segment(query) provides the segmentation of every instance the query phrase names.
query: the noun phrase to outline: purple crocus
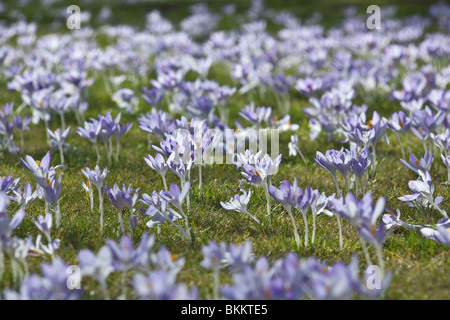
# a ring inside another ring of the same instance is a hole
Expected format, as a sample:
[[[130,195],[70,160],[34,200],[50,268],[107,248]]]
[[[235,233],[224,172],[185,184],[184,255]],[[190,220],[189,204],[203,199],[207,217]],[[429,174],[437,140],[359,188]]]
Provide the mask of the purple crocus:
[[[100,285],[103,294],[105,298],[109,300],[109,293],[107,287],[107,278],[114,270],[112,263],[113,260],[111,250],[106,246],[101,247],[96,255],[89,250],[85,249],[80,250],[78,254],[78,259],[80,266],[82,275],[90,277],[95,279]]]
[[[226,245],[223,241],[219,244],[211,240],[207,245],[202,246],[202,251],[203,259],[200,266],[207,269],[212,269],[214,273],[214,282],[213,295],[215,300],[219,300],[219,282],[220,284],[219,277],[220,273],[219,273],[225,259],[226,249]]]
[[[273,186],[269,186],[268,190],[271,196],[278,202],[282,204],[285,209],[288,213],[292,223],[294,230],[294,236],[298,250],[300,247],[300,239],[298,233],[296,223],[293,214],[292,209],[293,207],[298,208],[299,199],[303,194],[303,190],[297,186],[297,179],[295,178],[292,185],[287,181],[282,182],[279,189]]]
[[[227,202],[220,202],[221,206],[225,209],[227,210],[231,210],[242,213],[246,214],[252,218],[257,224],[260,224],[260,221],[254,216],[248,212],[247,208],[248,202],[249,202],[252,195],[252,191],[247,192],[243,189],[241,189],[241,195],[237,194],[233,197]]]
[[[130,214],[133,214],[135,205],[138,197],[139,188],[133,189],[130,185],[127,189],[124,183],[121,190],[116,183],[112,188],[106,185],[105,187],[107,195],[118,212],[118,216],[120,227],[122,234],[125,232],[122,215],[123,214],[123,210],[126,206],[130,210]]]
[[[355,174],[355,175],[358,179],[362,188],[362,192],[364,195],[365,191],[365,184],[363,181],[364,174],[367,172],[371,165],[373,158],[373,153],[370,153],[368,148],[366,147],[359,152],[350,159],[350,164],[349,168],[351,173]]]
[[[438,206],[443,200],[443,197],[439,196],[435,198],[433,197],[434,189],[434,184],[432,183],[431,174],[425,169],[418,169],[419,178],[417,180],[413,180],[409,181],[408,186],[413,193],[412,195],[405,195],[399,198],[399,200],[404,201],[411,206],[415,204],[428,207],[431,206],[435,208],[444,218],[448,218],[447,213]]]
[[[68,143],[64,143],[68,135],[70,130],[70,125],[63,133],[59,128],[54,131],[54,132],[47,128],[47,132],[50,138],[50,146],[60,151],[61,164],[64,165],[64,151],[69,147]]]
[[[153,158],[151,155],[148,155],[146,159],[145,157],[144,159],[148,166],[154,170],[162,177],[164,185],[164,187],[166,191],[168,190],[166,181],[165,176],[169,167],[168,166],[163,156],[159,153]]]
[[[409,159],[409,163],[402,159],[400,159],[401,162],[404,166],[413,171],[417,174],[419,174],[419,170],[428,170],[430,167],[432,163],[433,158],[433,154],[430,155],[426,150],[424,157],[419,160],[417,157],[412,154],[410,155]]]
[[[153,87],[155,88],[150,89],[146,87],[142,87],[143,94],[142,95],[143,100],[151,107],[157,108],[160,104],[162,100],[164,97],[164,91],[159,88]]]
[[[171,134],[176,128],[175,123],[170,115],[162,110],[159,110],[158,112],[142,114],[139,118],[139,126],[141,130],[156,137],[160,141],[165,140],[166,136]]]
[[[100,160],[100,154],[99,152],[97,143],[99,138],[102,127],[101,123],[98,121],[88,122],[84,121],[84,127],[78,127],[77,133],[82,137],[89,140],[95,147],[97,155],[97,166]]]
[[[105,179],[108,173],[108,168],[103,168],[103,172],[98,165],[92,170],[86,167],[83,171],[83,168],[81,171],[86,178],[87,178],[89,182],[89,186],[87,191],[90,193],[91,203],[91,212],[93,209],[93,191],[91,185],[95,185],[98,191],[99,197],[100,224],[100,229],[101,235],[103,232],[103,216],[104,212],[103,201],[105,191],[103,185]]]
[[[132,286],[138,295],[139,299],[146,300],[197,300],[198,292],[196,288],[189,289],[184,283],[176,283],[176,273],[164,270],[151,271],[148,275],[140,274],[141,273],[135,275],[132,280]]]
[[[41,264],[42,277],[34,273],[24,280],[17,292],[12,290],[6,290],[5,295],[5,300],[74,300],[78,299],[82,292],[78,289],[70,290],[68,284],[70,280],[70,273],[68,273],[68,266],[60,258],[56,258],[51,264],[47,263]]]
[[[423,228],[420,230],[423,236],[430,239],[437,241],[447,246],[448,247],[450,247],[450,219],[446,218],[445,219],[441,219],[436,225],[435,229],[429,228]]]
[[[263,122],[267,123],[269,119],[272,109],[271,107],[258,107],[255,109],[254,103],[250,105],[247,105],[243,110],[239,112],[239,115],[244,119],[248,121],[253,124],[256,128],[259,128]]]
[[[128,88],[124,88],[119,90],[112,95],[112,100],[117,104],[120,109],[124,109],[128,113],[132,113],[136,112],[137,109],[139,104],[139,100],[135,95],[134,91]]]
[[[135,268],[147,271],[150,260],[150,252],[153,247],[155,241],[153,236],[150,236],[145,232],[141,238],[140,242],[136,249],[134,248],[132,239],[128,235],[123,235],[119,243],[117,243],[109,238],[107,241],[107,245],[112,255],[112,265],[114,269],[123,273],[123,279],[125,279],[122,283],[122,291],[121,298],[126,300],[127,288],[127,283],[125,282],[127,274],[131,269]]]
[[[144,270],[148,269],[150,260],[150,252],[154,245],[155,240],[153,236],[145,232],[142,236],[140,242],[134,250],[133,240],[127,235],[123,235],[118,243],[110,239],[107,240],[106,244],[112,255],[112,265],[114,269],[125,273],[134,268]]]

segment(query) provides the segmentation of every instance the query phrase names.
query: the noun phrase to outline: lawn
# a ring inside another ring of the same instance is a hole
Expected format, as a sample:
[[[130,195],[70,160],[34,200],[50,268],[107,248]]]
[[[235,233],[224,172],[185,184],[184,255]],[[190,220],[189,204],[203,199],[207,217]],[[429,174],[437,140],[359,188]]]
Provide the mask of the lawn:
[[[198,190],[199,178],[198,167],[192,168],[189,217],[194,237],[193,243],[187,243],[173,226],[165,222],[160,228],[149,228],[146,224],[149,218],[138,210],[139,223],[132,233],[127,223],[131,213],[126,208],[124,212],[125,228],[136,246],[145,231],[155,236],[155,250],[164,246],[176,257],[185,259],[185,265],[176,278],[190,287],[197,286],[200,299],[213,299],[213,272],[200,266],[203,259],[202,247],[211,241],[241,244],[250,240],[255,256],[265,256],[271,261],[285,257],[288,252],[295,252],[301,258],[316,257],[330,265],[338,261],[348,263],[353,255],[357,255],[361,268],[367,266],[357,231],[348,221],[342,220],[344,248],[339,250],[338,226],[335,218],[322,215],[317,217],[316,244],[296,250],[290,219],[282,205],[271,199],[272,223],[261,227],[251,221],[248,216],[222,208],[220,201],[225,202],[239,192],[239,185],[242,175],[233,164],[213,164],[202,167],[202,191]],[[69,147],[64,153],[66,168],[59,171],[62,175],[60,204],[62,217],[60,229],[53,229],[52,237],[62,242],[55,254],[69,265],[78,265],[78,251],[86,248],[96,253],[109,239],[120,240],[116,209],[105,195],[104,232],[100,234],[99,225],[98,198],[95,192],[95,210],[91,213],[89,195],[81,186],[86,179],[80,170],[95,167],[97,155],[91,143],[75,133],[80,125],[72,111],[66,114],[66,125],[71,127],[67,140]],[[161,177],[145,163],[144,159],[148,154],[155,156],[157,151],[149,149],[148,136],[139,128],[138,117],[151,109],[141,97],[141,86],[150,86],[150,80],[156,78],[153,56],[147,62],[150,71],[136,79],[127,79],[120,87],[132,89],[139,99],[138,110],[132,114],[119,109],[105,86],[104,79],[106,73],[89,71],[89,76],[95,80],[82,97],[89,103],[85,119],[109,112],[116,117],[122,111],[121,122],[134,124],[121,140],[120,161],[108,164],[103,144],[99,145],[102,156],[99,167],[110,169],[104,184],[109,186],[126,184],[139,189],[139,196],[162,190],[164,186]],[[449,256],[448,247],[425,237],[417,230],[398,228],[383,246],[386,271],[394,273],[383,299],[450,299]],[[283,180],[291,182],[297,177],[299,187],[313,187],[329,196],[336,192],[331,175],[315,163],[316,153],[349,146],[342,143],[343,135],[336,135],[332,141],[323,131],[314,141],[310,141],[308,119],[302,109],[310,106],[308,98],[292,86],[289,92],[291,104],[290,113],[292,123],[300,125],[298,131],[281,132],[279,145],[282,158],[279,170],[272,178],[272,184],[278,188]],[[402,220],[414,224],[435,225],[442,217],[436,209],[410,207],[397,198],[410,193],[408,182],[417,178],[416,174],[409,170],[400,162],[401,150],[394,133],[388,130],[389,146],[382,141],[377,144],[377,159],[379,163],[375,177],[369,180],[367,189],[371,191],[374,199],[386,197],[386,208],[394,211],[400,208]],[[28,181],[36,188],[36,180],[19,160],[27,155],[39,160],[51,149],[51,164],[55,166],[61,162],[59,151],[48,146],[44,123],[30,124],[30,130],[24,132],[24,149],[16,153],[3,152],[0,159],[0,176],[12,176],[20,179],[19,185],[22,189]],[[189,13],[188,8],[194,1],[147,2],[129,3],[108,1],[113,16],[108,21],[111,25],[128,24],[141,31],[145,24],[145,14],[156,8],[175,25]],[[327,30],[338,25],[343,18],[342,8],[353,4],[360,15],[365,15],[366,2],[360,1],[323,1],[308,1],[300,5],[298,1],[265,1],[266,6],[275,10],[284,9],[306,21],[315,12],[323,13],[319,23]],[[65,17],[59,19],[64,3],[55,4],[51,9],[41,10],[36,3],[17,9],[38,26],[36,34],[38,38],[48,34],[70,35],[72,31],[65,28]],[[227,103],[230,111],[229,126],[235,129],[235,120],[248,124],[239,117],[239,111],[252,101],[258,106],[273,106],[273,115],[283,117],[273,92],[267,91],[263,97],[256,89],[244,94],[234,94]],[[389,92],[366,92],[358,86],[354,103],[368,105],[367,115],[370,119],[374,110],[388,119],[393,112],[402,110],[399,102],[392,99]],[[440,158],[440,151],[435,147],[435,157],[430,171],[435,187],[434,194],[444,198],[439,208],[450,213],[450,191],[448,186],[440,184],[447,180],[447,171]],[[37,199],[26,207],[26,217],[14,235],[20,238],[34,237],[39,233],[32,220],[45,213],[45,199]],[[397,17],[405,17],[413,14],[428,15],[429,1],[379,1],[379,6],[398,5]],[[254,191],[247,210],[256,217],[266,219],[266,197],[263,189],[246,183],[244,188]],[[239,86],[224,63],[215,60],[206,77],[222,85]],[[223,17],[217,28],[227,30],[237,29],[250,3],[236,1],[236,14]],[[10,79],[0,76],[0,106],[10,102],[14,103],[14,115],[23,101],[19,92],[5,89]],[[83,299],[103,299],[98,283],[83,277]],[[111,298],[121,294],[121,274],[113,271],[107,283]],[[303,162],[299,156],[289,156],[288,144],[293,133],[298,136],[299,146],[307,161]],[[0,284],[0,290],[17,288],[7,258],[5,275]],[[28,257],[30,273],[39,273],[40,263],[52,261],[48,255]],[[411,153],[421,158],[424,152],[422,143],[408,131]],[[95,38],[99,48],[105,49],[115,45],[116,40],[98,33]],[[100,2],[80,3],[81,10],[88,10],[96,17],[104,4]],[[11,13],[15,3],[9,1],[7,11],[0,14],[9,23],[14,23]],[[54,113],[48,124],[52,131],[60,127],[60,118]],[[296,213],[298,232],[302,240],[305,230],[301,215]],[[275,36],[282,27],[270,21],[267,27],[269,33]],[[211,0],[208,4],[212,12],[219,12],[223,2]],[[91,23],[83,24],[81,30],[92,26],[93,30],[99,30],[101,23],[93,19]],[[179,179],[169,170],[166,177],[168,184],[179,183]],[[222,270],[220,284],[231,283],[231,278],[227,271]],[[401,74],[389,84],[398,89],[403,78]],[[115,67],[107,71],[109,75],[119,75],[125,72]],[[193,81],[199,76],[191,70],[184,79]],[[376,251],[369,246],[370,259],[377,261]],[[31,114],[31,108],[27,106],[19,113],[23,116]],[[9,212],[16,212],[20,206],[12,201]],[[137,299],[136,293],[129,289],[127,299]],[[163,100],[159,108],[168,111],[167,100]],[[344,179],[339,175],[339,184],[344,191]],[[437,25],[430,25],[426,30],[433,33]],[[135,209],[145,209],[144,205],[138,202]],[[208,37],[199,37],[198,42],[206,41]],[[174,119],[180,119],[181,114],[173,114]],[[313,219],[309,214],[308,219],[310,227]],[[153,144],[159,145],[157,139],[153,138]],[[128,278],[132,277],[135,271],[130,271]],[[296,73],[295,68],[286,71]],[[406,72],[402,65],[400,73]]]

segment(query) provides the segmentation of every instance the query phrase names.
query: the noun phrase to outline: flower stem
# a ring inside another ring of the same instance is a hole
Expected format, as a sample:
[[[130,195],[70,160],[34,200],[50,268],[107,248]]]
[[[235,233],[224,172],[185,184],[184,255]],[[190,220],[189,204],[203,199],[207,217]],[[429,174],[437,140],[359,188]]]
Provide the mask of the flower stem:
[[[376,250],[378,259],[378,261],[380,269],[380,276],[381,280],[384,279],[385,271],[384,260],[382,252],[382,248],[381,246],[377,246]]]
[[[316,227],[316,215],[313,211],[312,213],[313,217],[313,227],[312,238],[312,242],[311,243],[313,247],[315,243]]]
[[[120,227],[122,234],[124,234],[125,233],[123,220],[122,213],[123,209],[118,211],[118,216]]]
[[[307,162],[303,154],[298,146],[296,146],[296,149],[297,151],[300,155],[304,163],[307,164]]]
[[[339,186],[336,175],[333,175],[333,179],[335,184],[337,196],[339,199],[342,195],[342,193],[339,187]]]
[[[89,187],[88,194],[89,192],[90,203],[91,213],[93,213],[94,201],[94,197],[93,190],[89,181]]]
[[[268,189],[267,183],[268,182],[264,181],[264,188],[266,199],[267,214],[270,219],[270,222],[272,225],[273,219],[271,212],[270,199]]]
[[[101,189],[101,188],[97,191],[99,191],[99,202],[100,220],[100,232],[102,236],[103,234],[103,227],[104,223],[103,218],[104,214],[103,201],[103,195]]]
[[[300,240],[297,229],[296,223],[294,217],[292,213],[292,209],[290,208],[287,210],[290,218],[293,225],[294,231],[294,236],[296,243],[298,251],[300,248]]]
[[[395,134],[397,138],[399,145],[400,145],[403,158],[404,159],[406,159],[406,156],[402,141],[401,140],[399,133],[396,132]]]
[[[373,264],[370,258],[370,256],[368,250],[368,249],[364,240],[360,236],[360,240],[362,248],[364,252],[365,257],[368,265],[372,265]]]
[[[117,164],[119,160],[120,148],[120,141],[121,140],[117,139],[116,144],[116,150],[115,161]]]
[[[438,210],[439,213],[445,217],[443,218],[448,218],[448,216],[446,212],[440,208],[433,202],[431,203],[433,203],[433,207],[437,210]]]
[[[200,164],[199,167],[199,195],[201,195],[202,187],[202,164]]]
[[[191,235],[190,230],[188,217],[184,212],[180,206],[180,212],[183,216],[185,218],[185,222],[186,234],[188,237],[189,242],[191,242]]]
[[[308,230],[308,226],[307,213],[305,212],[306,213],[302,213],[303,218],[305,226],[305,247],[308,248],[309,246],[309,241]]]
[[[217,267],[215,267],[214,270],[214,281],[213,296],[214,300],[219,300],[219,294],[220,276],[220,269]]]
[[[123,271],[122,280],[122,292],[121,296],[123,300],[126,300],[127,290],[127,285],[126,281],[127,277],[127,270],[125,270]]]
[[[406,144],[407,145],[409,154],[413,153],[412,152],[411,149],[407,136],[406,132],[404,135],[404,136]]]
[[[261,224],[259,220],[247,211],[244,212],[244,213],[251,217],[256,223],[260,225]]]
[[[64,165],[64,154],[62,145],[59,145],[59,149],[60,153],[61,164]]]
[[[165,191],[168,191],[167,183],[165,177],[165,175],[161,175],[161,178],[162,176]]]
[[[55,210],[56,222],[56,227],[58,228],[60,227],[61,215],[60,204],[58,199]]]
[[[336,214],[336,218],[338,223],[339,233],[339,247],[341,251],[343,248],[343,239],[342,228],[340,218],[340,216]]]

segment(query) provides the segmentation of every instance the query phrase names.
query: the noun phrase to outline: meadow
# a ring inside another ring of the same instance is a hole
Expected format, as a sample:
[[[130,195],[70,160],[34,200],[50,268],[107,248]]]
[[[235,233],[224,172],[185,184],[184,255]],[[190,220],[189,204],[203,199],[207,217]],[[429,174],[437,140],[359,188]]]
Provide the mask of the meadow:
[[[263,298],[253,291],[262,290],[268,299],[318,299],[375,298],[399,300],[450,299],[449,258],[449,221],[442,218],[450,211],[449,159],[450,7],[445,4],[380,2],[382,30],[369,30],[366,26],[366,2],[315,1],[299,6],[295,1],[231,2],[225,8],[223,2],[80,2],[82,17],[80,30],[66,28],[65,2],[56,2],[46,7],[36,1],[22,7],[8,1],[0,16],[0,116],[0,177],[0,230],[4,268],[0,272],[0,294],[2,298],[73,299],[168,299]],[[279,150],[282,162],[267,158],[235,160],[235,164],[188,165],[185,157],[193,158],[190,148],[202,152],[215,144],[214,135],[199,141],[193,133],[206,128],[224,129],[279,129]],[[356,274],[364,287],[364,270],[369,266],[368,259],[379,266],[381,251],[386,280],[380,293],[373,297],[354,283]],[[291,252],[302,261],[319,261],[331,271],[303,271],[307,263],[293,262],[297,278],[274,278],[259,257],[264,257],[276,275],[291,262]],[[66,270],[67,266],[81,266],[81,290],[67,288],[68,273],[52,281],[47,270]],[[253,192],[242,210],[227,210],[224,204],[243,191]],[[230,244],[242,246],[250,242],[253,255],[230,258]],[[161,153],[164,180],[149,163]],[[247,278],[247,297],[236,294],[239,277]],[[98,189],[91,177],[108,168]],[[327,156],[331,170],[319,165],[319,152]],[[23,209],[24,215],[17,226],[11,227],[10,220]],[[323,193],[324,204],[316,217],[312,213]],[[174,128],[187,129],[191,134],[173,137]],[[178,199],[172,184],[189,195]],[[274,190],[287,180],[290,192]],[[354,193],[356,210],[345,194]],[[93,170],[98,163],[99,169],[89,178],[85,168]],[[357,257],[359,268],[356,272],[351,266]],[[256,276],[261,269],[268,272],[261,279]],[[384,198],[382,211],[374,204]],[[275,280],[284,282],[281,289],[277,291]],[[160,294],[142,285],[159,287]],[[294,219],[299,239],[292,233]],[[165,274],[165,284],[155,280]],[[308,227],[308,246],[303,240]],[[425,150],[434,155],[429,162]],[[292,187],[295,178],[300,190]],[[339,207],[340,195],[346,204]],[[67,137],[60,136],[70,126]],[[313,223],[315,240],[312,244]]]

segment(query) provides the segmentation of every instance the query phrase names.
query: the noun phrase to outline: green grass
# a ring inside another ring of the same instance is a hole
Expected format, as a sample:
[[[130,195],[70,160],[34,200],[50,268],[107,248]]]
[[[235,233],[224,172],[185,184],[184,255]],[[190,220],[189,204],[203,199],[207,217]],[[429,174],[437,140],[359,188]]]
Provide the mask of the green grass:
[[[228,201],[238,190],[239,172],[231,165],[214,165],[203,168],[203,189],[200,196],[197,189],[198,181],[197,168],[192,173],[191,209],[188,214],[195,234],[195,243],[188,245],[171,225],[162,225],[160,235],[144,226],[148,219],[145,215],[138,213],[140,222],[132,237],[136,244],[145,230],[156,235],[156,248],[165,246],[174,254],[187,260],[178,280],[200,288],[200,298],[212,298],[212,273],[201,268],[201,246],[211,241],[241,243],[249,239],[257,256],[264,255],[273,261],[296,249],[291,224],[283,208],[272,200],[273,224],[261,230],[246,216],[223,210],[219,201]],[[62,195],[61,199],[62,227],[53,236],[62,240],[57,255],[69,264],[77,264],[77,254],[80,249],[97,250],[104,245],[106,239],[119,240],[117,214],[109,200],[105,198],[105,233],[100,237],[98,211],[89,211],[89,197],[80,186],[84,178],[80,170],[95,165],[96,157],[94,148],[76,134],[77,123],[70,116],[67,123],[72,127],[68,142],[72,145],[65,155],[68,169],[62,171]],[[449,258],[448,247],[424,238],[416,231],[398,230],[386,243],[384,249],[387,270],[395,274],[384,299],[450,299]],[[309,104],[300,94],[292,92],[291,122],[301,124],[298,133],[300,147],[308,161],[306,165],[298,158],[288,157],[289,133],[282,133],[280,145],[283,158],[279,172],[271,179],[276,187],[284,180],[292,181],[296,177],[300,186],[317,188],[328,195],[335,192],[332,177],[313,162],[316,151],[342,147],[338,141],[330,141],[323,135],[311,143],[308,136],[307,120],[301,109]],[[399,207],[404,221],[426,224],[437,222],[441,218],[435,210],[415,210],[406,206],[396,198],[409,192],[408,181],[417,178],[399,162],[400,149],[393,135],[389,135],[391,146],[380,142],[377,151],[378,160],[384,159],[375,180],[368,184],[375,198],[386,197],[387,207],[394,211]],[[161,178],[145,164],[143,157],[147,155],[147,136],[138,128],[137,117],[123,114],[122,123],[134,121],[133,129],[122,138],[120,162],[111,166],[105,183],[109,185],[125,183],[139,189],[141,194],[163,189]],[[349,262],[352,254],[357,254],[362,268],[365,262],[356,231],[348,222],[343,222],[344,248],[341,252],[338,247],[338,232],[336,219],[320,215],[317,220],[316,246],[295,251],[303,258],[314,256],[330,264],[340,260]],[[11,175],[21,178],[21,188],[27,182],[35,183],[34,177],[20,164],[19,158],[28,154],[39,160],[48,151],[43,126],[31,126],[31,132],[25,132],[25,152],[14,155],[4,154],[0,162],[0,176]],[[154,7],[160,9],[164,15],[175,21],[184,15],[190,1],[180,1],[167,4],[139,4],[127,6],[113,2],[116,23],[132,23],[142,27],[145,20],[142,15],[134,17],[137,10],[148,11]],[[325,6],[324,20],[331,25],[336,22],[335,8],[347,4],[366,5],[361,1],[344,1],[337,5],[331,0],[308,2],[303,6],[297,6],[296,2],[265,1],[276,8],[285,8],[302,17]],[[118,113],[99,78],[90,90],[88,118],[111,109],[114,116]],[[31,221],[44,212],[44,200],[37,200],[27,207],[27,217],[16,232],[18,237],[36,236],[38,231]],[[438,183],[446,180],[446,170],[437,158],[431,169],[436,188],[435,194],[445,197],[441,207],[450,213],[449,199],[450,189]],[[266,202],[263,190],[248,186],[255,192],[249,204],[249,211],[260,219],[266,215]],[[400,107],[383,96],[378,105],[370,105],[370,111],[377,110],[387,116]],[[210,79],[223,83],[233,83],[222,65],[214,65],[209,75]],[[400,5],[400,14],[424,13],[425,1],[409,1],[407,5]],[[230,100],[231,119],[235,119],[239,108],[249,103],[247,96],[236,96]],[[83,284],[86,288],[85,299],[102,297],[95,282],[83,279]],[[0,104],[14,101],[16,106],[20,104],[19,94],[2,89],[0,93]],[[113,274],[108,282],[112,298],[120,294],[120,274]],[[31,272],[37,272],[40,263],[50,258],[34,257],[29,259]],[[422,154],[421,144],[410,135],[411,147],[414,154]],[[275,99],[269,94],[263,102],[254,96],[256,105],[274,105]],[[301,240],[304,233],[303,219],[298,214],[296,218]],[[8,272],[0,288],[12,287],[11,276]],[[50,10],[39,18],[42,25],[54,14]],[[59,153],[52,150],[52,165],[59,164]],[[168,173],[168,183],[180,183],[174,174]],[[49,126],[55,130],[59,125],[59,119],[53,118]],[[207,2],[214,8],[219,8],[222,1]],[[221,278],[224,283],[231,281],[224,271]],[[101,8],[94,2],[92,6],[93,13]],[[149,111],[143,103],[139,106],[141,112]],[[222,21],[224,27],[233,25],[231,21]],[[249,3],[239,3],[240,9],[247,8]],[[376,261],[375,251],[370,249],[372,260]],[[31,10],[25,12],[30,19],[34,17]],[[101,168],[107,165],[104,157],[100,163]],[[140,92],[140,87],[133,87],[130,83],[130,88]],[[128,221],[129,213],[125,212],[124,220]],[[341,188],[345,184],[340,180]]]

